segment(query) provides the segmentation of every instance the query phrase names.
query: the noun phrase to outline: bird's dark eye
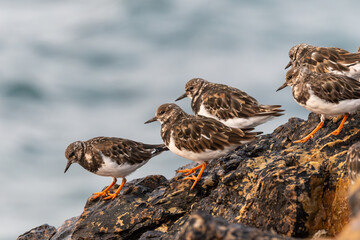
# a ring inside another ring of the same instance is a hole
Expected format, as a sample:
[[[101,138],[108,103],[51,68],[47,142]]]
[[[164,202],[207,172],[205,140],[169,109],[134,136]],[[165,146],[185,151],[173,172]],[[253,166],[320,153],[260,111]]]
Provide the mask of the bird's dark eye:
[[[76,153],[72,152],[69,154],[69,158],[72,158],[75,154]]]
[[[158,113],[161,115],[165,113],[166,112],[163,110]]]
[[[191,91],[195,88],[192,86],[188,88],[188,91]]]

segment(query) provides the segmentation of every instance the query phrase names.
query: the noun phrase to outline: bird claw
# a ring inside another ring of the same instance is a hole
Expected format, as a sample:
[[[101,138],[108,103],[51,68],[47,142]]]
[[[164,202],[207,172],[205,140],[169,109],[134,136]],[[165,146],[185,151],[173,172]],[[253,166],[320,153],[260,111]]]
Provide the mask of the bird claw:
[[[338,129],[334,131],[331,133],[331,134],[335,136],[339,134],[341,131],[342,130],[338,130]]]
[[[115,193],[111,194],[108,195],[108,196],[104,198],[104,200],[113,199],[114,199],[119,195]]]
[[[313,138],[313,135],[309,135],[299,140],[292,142],[295,143],[305,143],[306,142],[312,138]]]
[[[197,166],[193,168],[189,169],[178,170],[175,172],[180,173],[186,173],[182,175],[186,176],[191,175],[193,173],[198,169],[202,167],[201,166],[202,165]]]
[[[202,178],[199,178],[194,176],[191,176],[183,178],[183,180],[193,180],[194,182],[191,188],[190,187],[191,190],[195,187],[196,183]]]
[[[104,191],[102,192],[97,192],[92,195],[95,195],[91,198],[94,200],[100,197],[100,196],[103,197],[107,195],[107,190],[106,192]]]
[[[192,180],[196,181],[200,180],[196,177],[194,176],[191,176],[183,178],[183,180]]]

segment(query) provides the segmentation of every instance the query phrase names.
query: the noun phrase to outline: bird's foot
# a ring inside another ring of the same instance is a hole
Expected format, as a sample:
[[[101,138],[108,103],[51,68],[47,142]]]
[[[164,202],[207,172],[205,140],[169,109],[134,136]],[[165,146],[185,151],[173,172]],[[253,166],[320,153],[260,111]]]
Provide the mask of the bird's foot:
[[[190,169],[177,170],[176,172],[179,173],[186,173],[182,175],[187,176],[193,173],[198,169],[199,169],[203,166],[201,165],[199,165],[195,167]]]
[[[310,135],[308,135],[305,137],[299,140],[292,142],[295,143],[305,143],[306,142],[314,136],[312,135],[308,134]]]
[[[337,129],[332,132],[331,134],[336,136],[337,135],[340,133],[349,115],[350,114],[345,114],[343,117],[343,118],[340,124]]]
[[[296,143],[303,143],[307,142],[310,138],[312,138],[315,133],[320,129],[323,127],[324,123],[324,121],[321,121],[313,131],[305,137],[299,140],[293,142]]]
[[[190,177],[186,177],[182,180],[193,180],[194,182],[191,188],[191,190],[195,187],[196,183],[202,178],[200,177],[201,178],[193,176],[188,176]]]
[[[118,193],[112,193],[108,194],[108,196],[104,198],[104,200],[115,199],[118,195]]]
[[[108,191],[101,191],[103,192],[98,192],[94,193],[92,199],[94,200],[100,197],[103,197],[107,195]]]

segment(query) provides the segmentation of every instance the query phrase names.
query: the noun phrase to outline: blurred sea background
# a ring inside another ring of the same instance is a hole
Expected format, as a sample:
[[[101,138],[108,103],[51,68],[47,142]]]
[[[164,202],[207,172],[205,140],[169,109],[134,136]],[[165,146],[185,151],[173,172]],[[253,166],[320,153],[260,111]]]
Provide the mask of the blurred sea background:
[[[282,104],[287,114],[256,128],[268,134],[292,116],[307,118],[308,112],[296,104],[292,98],[290,88],[276,93],[276,89],[284,82],[285,66],[288,62],[288,49],[299,43],[306,43],[318,46],[334,46],[355,52],[360,44],[359,15],[360,1],[284,1],[276,0],[243,1],[227,0],[221,1],[193,0],[108,0],[104,1],[90,0],[16,0],[0,0],[0,190],[0,239],[13,239],[28,230],[45,223],[58,227],[67,219],[80,214],[88,197],[110,184],[111,178],[101,177],[90,173],[75,164],[64,174],[65,163],[64,150],[72,141],[85,140],[97,136],[118,136],[148,143],[160,143],[160,123],[144,125],[145,121],[154,116],[155,110],[160,104],[173,101],[184,92],[184,85],[190,78],[201,77],[213,82],[223,83],[244,90],[264,104]],[[190,162],[167,151],[151,160],[148,164],[131,175],[128,180],[154,174],[161,174],[168,178],[174,177],[175,169]],[[190,114],[190,99],[185,99],[177,103]]]

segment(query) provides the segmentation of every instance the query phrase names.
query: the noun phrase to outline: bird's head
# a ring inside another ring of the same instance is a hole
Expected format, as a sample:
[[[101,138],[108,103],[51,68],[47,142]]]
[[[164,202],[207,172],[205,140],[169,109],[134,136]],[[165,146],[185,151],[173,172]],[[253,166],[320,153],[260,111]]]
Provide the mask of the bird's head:
[[[83,158],[84,154],[84,142],[80,141],[75,141],[77,142],[72,143],[66,148],[65,152],[65,156],[67,159],[67,164],[64,173],[66,172],[73,162],[74,163],[78,162]]]

